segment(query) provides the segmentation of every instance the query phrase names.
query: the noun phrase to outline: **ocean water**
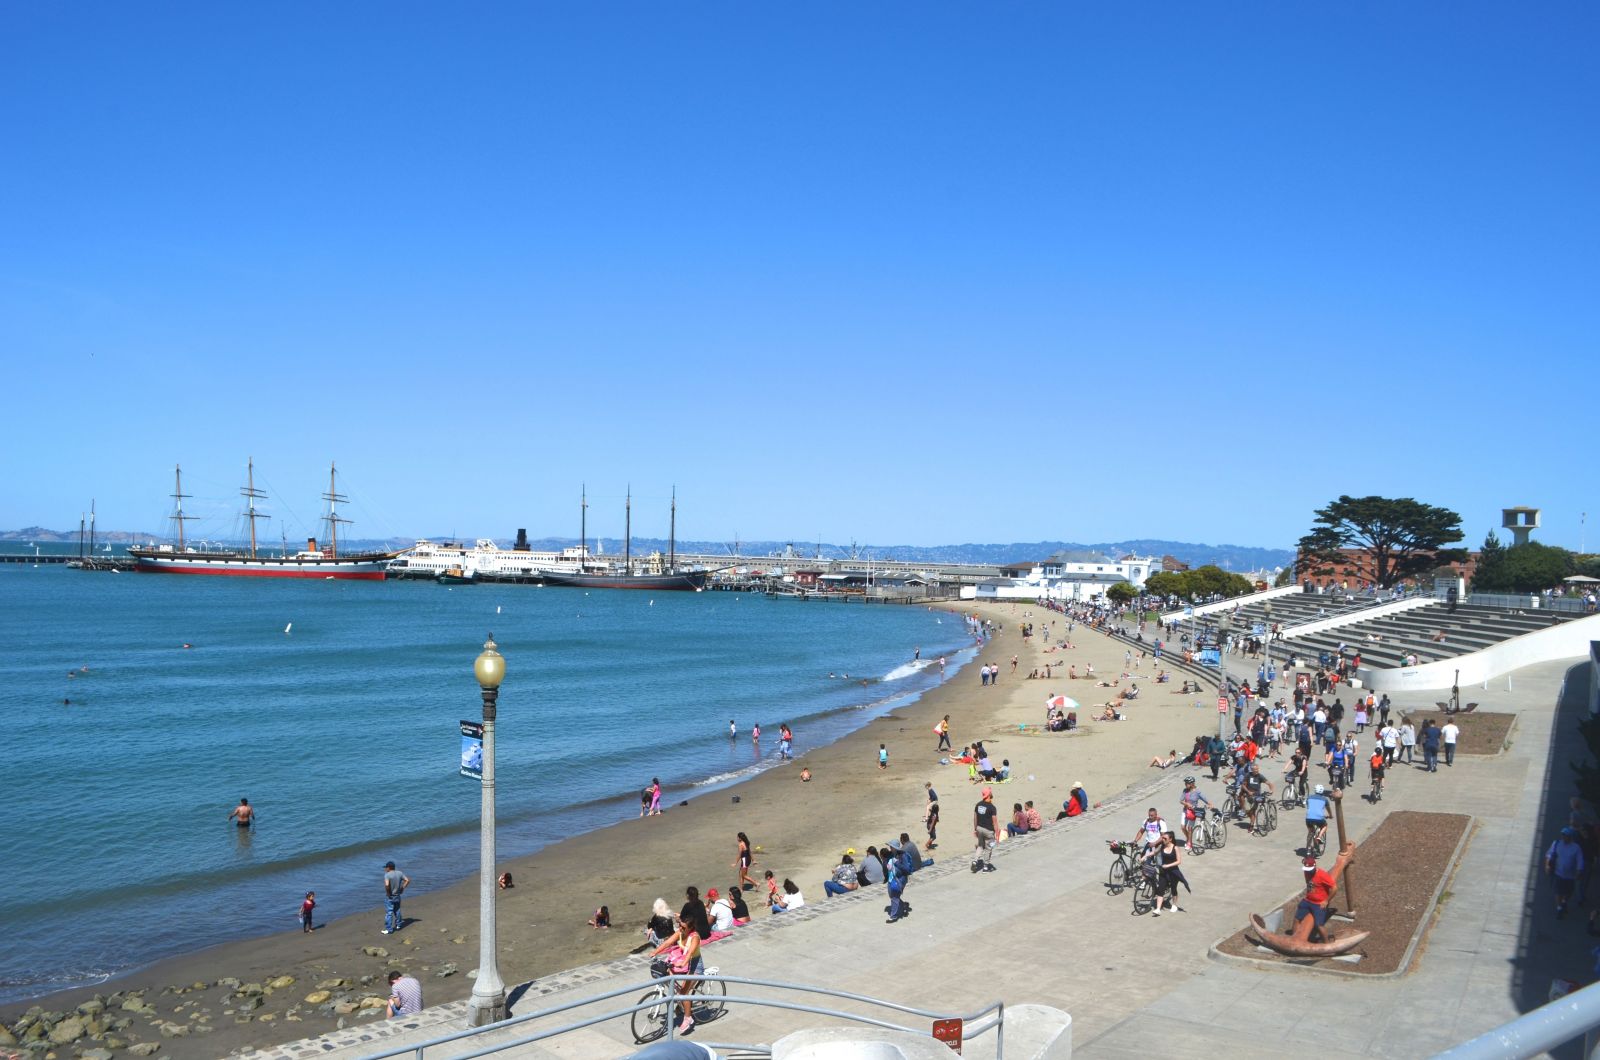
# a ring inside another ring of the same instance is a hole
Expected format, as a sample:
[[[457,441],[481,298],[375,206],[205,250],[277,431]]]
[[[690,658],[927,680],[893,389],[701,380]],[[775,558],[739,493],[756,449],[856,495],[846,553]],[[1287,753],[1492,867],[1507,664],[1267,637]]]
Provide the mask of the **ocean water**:
[[[319,920],[372,908],[381,864],[392,857],[412,876],[417,893],[446,886],[476,870],[479,789],[459,774],[459,721],[479,717],[480,699],[470,666],[490,630],[507,660],[497,727],[499,853],[525,854],[560,836],[638,814],[638,790],[659,775],[670,805],[774,764],[779,721],[793,725],[798,751],[825,743],[924,690],[938,678],[934,655],[971,656],[961,620],[919,608],[805,603],[720,592],[656,594],[490,585],[449,588],[422,582],[289,581],[76,572],[57,567],[0,565],[0,702],[8,753],[0,757],[0,862],[10,871],[0,894],[0,1001],[86,983],[213,943],[290,929],[303,892],[317,890]],[[242,795],[258,808],[258,827],[247,833],[225,820]],[[753,721],[765,730],[759,751],[747,736]]]

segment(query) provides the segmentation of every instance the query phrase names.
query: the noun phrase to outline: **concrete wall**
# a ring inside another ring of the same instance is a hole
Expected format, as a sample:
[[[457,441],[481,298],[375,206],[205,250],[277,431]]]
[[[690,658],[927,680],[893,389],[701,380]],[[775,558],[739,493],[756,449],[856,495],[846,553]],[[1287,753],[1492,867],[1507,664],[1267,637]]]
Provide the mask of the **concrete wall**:
[[[1281,636],[1284,640],[1321,632],[1357,622],[1411,610],[1436,603],[1435,599],[1429,596],[1413,596],[1389,603],[1374,606],[1285,628]]]
[[[1254,603],[1263,602],[1277,597],[1304,594],[1304,590],[1299,584],[1270,589],[1214,603],[1194,606],[1194,615],[1201,615],[1230,610],[1237,606],[1244,606]],[[1161,620],[1165,623],[1186,618],[1185,610],[1181,609],[1161,615]]]
[[[1450,689],[1458,669],[1460,685],[1476,684],[1531,664],[1566,659],[1593,658],[1594,642],[1600,638],[1600,614],[1560,624],[1502,642],[1479,651],[1410,668],[1383,669],[1363,666],[1357,673],[1364,686],[1380,692],[1440,689]]]

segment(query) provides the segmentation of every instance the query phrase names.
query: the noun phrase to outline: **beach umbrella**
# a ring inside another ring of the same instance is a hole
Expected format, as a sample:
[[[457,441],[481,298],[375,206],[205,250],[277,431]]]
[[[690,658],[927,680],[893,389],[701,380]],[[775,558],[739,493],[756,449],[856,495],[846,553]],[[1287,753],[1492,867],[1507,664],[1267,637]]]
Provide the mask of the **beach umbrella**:
[[[1589,584],[1600,584],[1600,578],[1596,578],[1583,575],[1573,575],[1562,579],[1566,583]]]
[[[1056,695],[1047,698],[1047,707],[1052,707],[1061,710],[1068,711],[1080,709],[1080,704],[1073,698],[1063,695]]]

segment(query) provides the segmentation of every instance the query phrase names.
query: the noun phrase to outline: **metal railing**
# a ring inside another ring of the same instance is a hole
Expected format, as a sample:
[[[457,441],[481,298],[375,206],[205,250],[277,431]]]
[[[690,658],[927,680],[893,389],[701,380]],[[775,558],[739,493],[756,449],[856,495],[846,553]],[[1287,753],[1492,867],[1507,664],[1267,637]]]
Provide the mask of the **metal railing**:
[[[1594,984],[1561,997],[1496,1028],[1438,1054],[1438,1060],[1520,1060],[1547,1052],[1569,1042],[1583,1039],[1583,1056],[1592,1060],[1600,1054],[1600,985]]]
[[[488,1056],[666,1005],[665,1030],[648,1041],[637,1042],[639,1049],[656,1040],[677,1040],[674,1009],[684,1000],[696,1006],[736,1004],[801,1012],[932,1037],[929,1028],[914,1028],[872,1016],[798,1002],[731,994],[678,994],[678,983],[710,982],[823,995],[930,1019],[962,1019],[964,1041],[970,1041],[991,1031],[995,1032],[996,1060],[1004,1060],[1004,1001],[997,1001],[968,1015],[928,1010],[852,993],[799,984],[717,975],[673,974],[630,984],[597,994],[490,1024],[367,1055],[364,1060],[404,1057],[426,1060],[427,1051],[490,1033],[505,1032],[539,1020],[646,989],[649,993],[634,1004],[493,1043],[469,1052],[454,1054],[454,1060]],[[770,1056],[770,1044],[711,1041],[702,1036],[694,1040],[711,1048]]]

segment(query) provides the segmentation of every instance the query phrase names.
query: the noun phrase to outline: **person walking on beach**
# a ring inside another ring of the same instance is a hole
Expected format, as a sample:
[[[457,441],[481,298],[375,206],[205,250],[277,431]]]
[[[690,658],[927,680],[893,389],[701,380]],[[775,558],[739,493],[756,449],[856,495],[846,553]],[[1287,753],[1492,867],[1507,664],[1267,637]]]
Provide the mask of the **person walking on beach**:
[[[661,815],[663,812],[661,808],[661,802],[662,790],[659,778],[653,778],[650,790],[651,796],[649,811],[649,815]]]
[[[952,750],[950,739],[950,715],[946,714],[936,726],[936,731],[938,735],[938,743],[935,751]]]
[[[236,822],[239,828],[252,828],[255,812],[249,803],[247,798],[242,797],[238,806],[230,812],[228,819]]]
[[[786,722],[780,725],[780,757],[786,760],[792,759],[792,732]]]
[[[403,892],[411,882],[407,876],[396,868],[396,864],[392,860],[385,863],[384,878],[385,904],[385,925],[382,934],[398,933],[402,924],[401,903]]]
[[[885,771],[888,767],[888,753],[885,744],[881,743],[878,753],[878,768]]]
[[[753,859],[751,844],[746,834],[742,831],[737,833],[738,846],[735,864],[739,873],[739,884],[742,889],[754,889],[755,885],[749,874],[750,869]]]
[[[981,797],[974,810],[974,834],[976,842],[975,857],[971,867],[971,872],[994,871],[991,855],[996,844],[997,810],[993,803],[992,789],[986,785],[981,791]]]
[[[310,933],[314,931],[313,920],[313,912],[316,904],[314,891],[307,891],[302,904],[299,916],[303,933]]]

